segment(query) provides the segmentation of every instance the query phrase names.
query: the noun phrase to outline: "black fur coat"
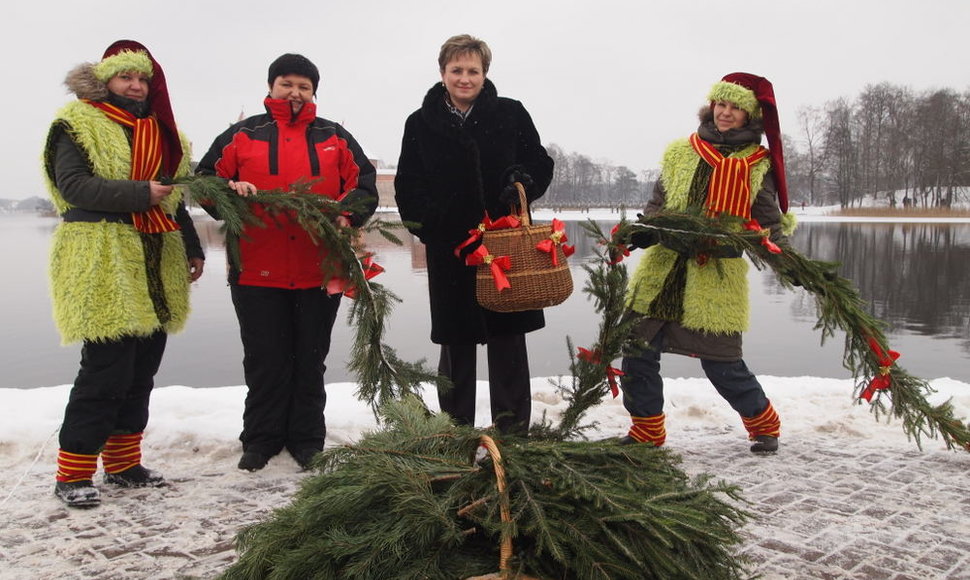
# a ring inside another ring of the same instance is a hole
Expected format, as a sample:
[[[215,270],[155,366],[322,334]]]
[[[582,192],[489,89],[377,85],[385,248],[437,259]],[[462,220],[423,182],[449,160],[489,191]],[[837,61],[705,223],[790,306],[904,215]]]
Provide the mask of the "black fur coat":
[[[416,224],[411,230],[426,246],[432,323],[432,341],[439,344],[484,343],[489,336],[528,332],[544,327],[542,310],[513,313],[497,313],[483,310],[475,300],[475,269],[453,255],[453,251],[482,220],[486,210],[493,220],[509,214],[511,209],[498,199],[510,175],[515,169],[527,173],[534,182],[526,190],[530,202],[544,194],[552,178],[553,162],[542,145],[530,116],[520,102],[498,96],[494,86],[488,79],[464,123],[445,106],[445,87],[439,82],[428,91],[421,108],[407,118],[395,182],[396,200],[402,220]]]

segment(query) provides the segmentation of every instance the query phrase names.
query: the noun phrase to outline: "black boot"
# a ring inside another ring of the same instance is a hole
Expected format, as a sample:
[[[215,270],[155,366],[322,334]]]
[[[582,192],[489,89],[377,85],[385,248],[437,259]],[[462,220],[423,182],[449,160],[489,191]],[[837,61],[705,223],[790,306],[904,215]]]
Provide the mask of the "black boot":
[[[779,438],[767,435],[760,435],[755,438],[755,443],[750,448],[750,452],[761,455],[767,455],[774,454],[777,452],[779,445],[778,439]]]
[[[68,507],[75,508],[89,508],[99,506],[101,501],[99,488],[94,487],[92,480],[83,480],[74,482],[61,482],[59,481],[55,483],[54,495],[65,503]]]
[[[164,478],[157,472],[146,468],[139,464],[128,469],[117,473],[106,473],[104,477],[105,483],[127,488],[152,487],[160,487],[166,485]]]
[[[254,451],[244,451],[242,456],[237,466],[241,470],[253,472],[263,469],[267,464],[271,456]]]
[[[294,451],[290,451],[291,455],[301,468],[301,471],[309,471],[312,466],[314,457],[321,451],[313,448],[307,448]]]

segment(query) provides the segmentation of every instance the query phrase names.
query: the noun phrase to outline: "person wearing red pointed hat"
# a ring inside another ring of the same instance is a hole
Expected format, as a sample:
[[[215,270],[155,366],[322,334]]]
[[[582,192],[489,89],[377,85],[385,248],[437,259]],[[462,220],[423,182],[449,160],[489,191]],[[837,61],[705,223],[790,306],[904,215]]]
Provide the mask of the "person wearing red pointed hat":
[[[189,311],[189,285],[203,273],[205,255],[179,190],[165,181],[189,174],[190,149],[176,126],[162,69],[142,43],[122,39],[109,46],[99,62],[77,65],[64,82],[78,98],[61,108],[50,128],[43,156],[44,175],[53,202],[62,220],[53,234],[50,269],[54,318],[64,343],[82,342],[80,369],[71,391],[59,433],[55,494],[70,507],[91,507],[100,504],[100,491],[92,482],[101,458],[105,483],[121,487],[152,487],[164,484],[164,478],[141,464],[141,440],[149,415],[149,398],[169,334],[183,328]]]
[[[661,353],[668,352],[699,358],[703,371],[722,397],[739,413],[756,455],[777,452],[781,421],[761,385],[742,359],[742,332],[748,329],[749,303],[746,272],[748,265],[739,251],[718,246],[700,253],[659,230],[634,226],[628,243],[645,251],[628,289],[628,315],[639,320],[623,355],[621,383],[624,403],[633,424],[621,442],[663,445],[666,439],[663,386],[660,370]],[[787,212],[788,201],[777,108],[772,85],[766,78],[746,73],[729,73],[713,86],[700,113],[700,125],[695,133],[670,145],[665,152],[660,175],[644,213],[651,216],[661,212],[735,216],[766,229],[772,242],[784,246],[795,222],[782,216]],[[760,145],[765,136],[770,148]]]
[[[253,211],[264,223],[245,226],[239,241],[239,257],[229,255],[229,285],[243,346],[243,365],[247,389],[240,440],[243,452],[236,467],[253,473],[262,469],[285,448],[303,471],[310,468],[314,456],[324,448],[326,394],[324,377],[332,332],[341,298],[339,289],[329,293],[321,265],[327,253],[293,217],[276,214],[256,203]],[[334,220],[341,227],[361,227],[377,208],[376,170],[356,140],[342,125],[317,115],[316,95],[320,78],[317,66],[303,55],[288,53],[277,57],[268,68],[265,112],[237,122],[217,137],[196,168],[197,173],[225,178],[228,186],[242,196],[261,190],[299,191],[300,184],[307,184],[306,193],[324,196],[341,204],[344,214]],[[218,213],[206,207],[218,220]]]

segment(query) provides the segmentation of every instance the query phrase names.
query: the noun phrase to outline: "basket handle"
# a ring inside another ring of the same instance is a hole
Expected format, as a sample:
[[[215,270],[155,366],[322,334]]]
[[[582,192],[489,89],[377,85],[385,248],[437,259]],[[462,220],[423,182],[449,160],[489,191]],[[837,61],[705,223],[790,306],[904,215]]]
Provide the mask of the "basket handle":
[[[506,484],[504,467],[502,463],[502,458],[496,443],[492,438],[483,434],[480,438],[480,443],[492,457],[493,468],[495,472],[497,489],[499,493],[500,515],[503,523],[509,524],[511,520],[509,501],[508,496],[505,492]],[[509,564],[513,551],[511,536],[507,533],[507,529],[503,529],[501,535],[499,569],[502,580],[509,578],[511,568]],[[524,197],[524,192],[520,184],[516,183],[520,188],[520,196]]]
[[[519,197],[520,219],[522,225],[527,226],[531,225],[526,194],[524,186],[520,182],[516,181],[514,184],[518,192]]]

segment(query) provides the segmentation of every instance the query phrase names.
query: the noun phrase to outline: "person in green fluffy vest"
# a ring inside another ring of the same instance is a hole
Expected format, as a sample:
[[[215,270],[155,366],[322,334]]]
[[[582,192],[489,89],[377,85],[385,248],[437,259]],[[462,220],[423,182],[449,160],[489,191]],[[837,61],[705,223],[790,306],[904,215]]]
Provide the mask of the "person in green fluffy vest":
[[[755,375],[748,369],[742,357],[742,332],[748,329],[749,300],[746,274],[748,265],[739,251],[722,249],[701,254],[679,246],[668,236],[662,242],[655,229],[639,228],[631,237],[630,246],[647,249],[631,279],[627,298],[630,315],[640,318],[623,356],[621,381],[624,405],[631,416],[632,426],[620,443],[649,443],[659,447],[666,441],[663,383],[660,373],[661,352],[669,352],[699,358],[705,374],[723,398],[739,413],[755,454],[768,454],[777,452],[781,421]],[[660,175],[644,214],[703,212],[711,216],[730,214],[769,231],[769,239],[776,244],[787,244],[786,234],[794,228],[794,221],[787,215],[788,203],[781,138],[773,88],[767,79],[747,73],[731,73],[712,87],[695,133],[670,145],[664,154]],[[763,134],[768,139],[768,149],[760,145]]]
[[[163,476],[141,465],[141,439],[148,420],[150,395],[169,333],[181,330],[189,312],[189,285],[203,273],[204,254],[179,190],[164,182],[190,173],[188,143],[177,131],[163,71],[143,44],[124,39],[110,45],[99,62],[77,65],[64,82],[77,97],[58,112],[49,132],[43,157],[44,172],[53,202],[61,218],[52,240],[50,272],[54,320],[65,344],[83,341],[79,371],[70,394],[59,435],[55,495],[71,507],[92,507],[100,504],[100,492],[92,481],[101,457],[105,483],[123,487],[163,486]]]

